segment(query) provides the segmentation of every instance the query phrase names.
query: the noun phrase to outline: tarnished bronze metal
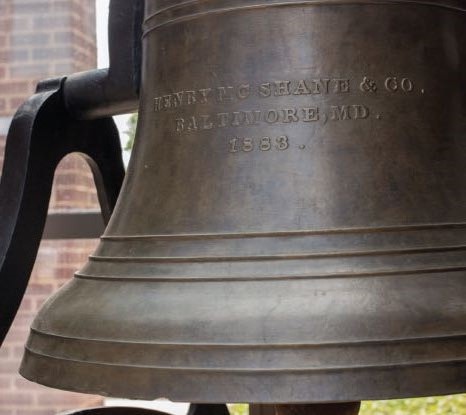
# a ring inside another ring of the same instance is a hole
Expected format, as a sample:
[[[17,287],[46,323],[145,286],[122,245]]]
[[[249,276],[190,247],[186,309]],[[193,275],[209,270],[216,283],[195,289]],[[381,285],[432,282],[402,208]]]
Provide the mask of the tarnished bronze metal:
[[[34,322],[21,369],[24,377],[56,388],[134,398],[166,398],[195,402],[247,402],[262,403],[340,402],[465,392],[466,388],[466,28],[463,1],[411,1],[215,0],[208,1],[148,0],[144,27],[142,93],[138,134],[122,195],[98,249],[75,278],[46,304]]]

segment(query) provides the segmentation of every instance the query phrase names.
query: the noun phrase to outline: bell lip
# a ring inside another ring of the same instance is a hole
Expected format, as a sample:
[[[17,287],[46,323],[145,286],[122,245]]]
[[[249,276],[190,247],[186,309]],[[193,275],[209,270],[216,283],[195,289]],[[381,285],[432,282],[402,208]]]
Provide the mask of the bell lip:
[[[70,361],[48,356],[38,355],[26,349],[19,372],[24,379],[49,387],[74,392],[99,395],[109,397],[141,400],[168,399],[175,402],[208,403],[239,403],[262,404],[307,403],[339,403],[352,401],[397,399],[461,394],[466,392],[466,361],[411,365],[401,368],[362,368],[337,372],[328,371],[317,375],[303,375],[292,373],[258,375],[254,372],[242,375],[232,372],[217,374],[200,374],[180,373],[141,367],[125,367]],[[375,390],[376,384],[383,384]]]

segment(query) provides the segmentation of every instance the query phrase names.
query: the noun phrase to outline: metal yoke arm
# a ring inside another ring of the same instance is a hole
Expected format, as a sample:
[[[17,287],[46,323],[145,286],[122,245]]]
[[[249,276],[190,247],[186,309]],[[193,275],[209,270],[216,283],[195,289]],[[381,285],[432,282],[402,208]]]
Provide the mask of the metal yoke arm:
[[[141,51],[141,27],[144,0],[110,0],[109,39],[110,67],[106,69],[97,69],[68,76],[70,77],[40,82],[36,93],[23,104],[14,116],[8,135],[0,188],[0,346],[3,341],[16,313],[25,291],[34,264],[45,223],[55,167],[65,155],[75,152],[81,153],[89,164],[94,174],[104,221],[108,221],[122,183],[124,173],[118,132],[110,115],[137,110]]]
[[[98,194],[104,220],[108,221],[116,201],[124,175],[118,132],[111,118],[89,121],[77,121],[67,113],[63,100],[63,87],[65,78],[52,81],[47,81],[39,85],[38,92],[22,105],[14,117],[7,139],[3,172],[0,183],[0,295],[0,345],[3,340],[15,316],[25,291],[36,257],[46,219],[55,169],[62,158],[71,153],[80,153],[90,165],[97,187]]]

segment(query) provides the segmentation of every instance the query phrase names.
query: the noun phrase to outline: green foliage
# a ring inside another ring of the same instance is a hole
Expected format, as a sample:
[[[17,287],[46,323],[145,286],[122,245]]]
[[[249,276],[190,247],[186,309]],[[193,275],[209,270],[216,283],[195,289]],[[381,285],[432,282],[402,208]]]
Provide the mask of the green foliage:
[[[123,133],[128,136],[128,140],[124,148],[125,151],[131,151],[132,148],[134,143],[134,138],[135,138],[138,115],[139,114],[136,113],[132,114],[127,123],[128,130]]]
[[[373,401],[363,402],[359,415],[466,415],[466,395],[455,395],[439,397],[419,398],[382,401]],[[231,415],[248,415],[248,406],[243,404],[228,405]]]
[[[380,401],[364,402],[359,415],[461,415],[466,414],[466,395],[450,395],[452,396],[437,397],[406,399],[386,401]]]
[[[228,407],[230,414],[231,415],[248,415],[249,413],[248,405],[246,404],[229,404]]]

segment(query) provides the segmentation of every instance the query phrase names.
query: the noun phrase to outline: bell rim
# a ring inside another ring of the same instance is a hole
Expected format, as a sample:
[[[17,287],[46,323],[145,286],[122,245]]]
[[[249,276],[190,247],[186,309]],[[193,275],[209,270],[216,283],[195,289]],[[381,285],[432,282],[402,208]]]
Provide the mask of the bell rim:
[[[379,400],[448,395],[466,392],[466,361],[435,364],[411,365],[405,368],[361,368],[349,371],[329,371],[312,376],[289,373],[267,375],[254,373],[239,376],[230,372],[221,373],[216,376],[208,375],[208,379],[201,374],[171,373],[144,368],[124,368],[126,381],[121,383],[121,376],[116,376],[121,368],[114,366],[97,366],[89,363],[81,362],[69,363],[53,357],[36,355],[26,350],[20,370],[20,375],[29,380],[46,386],[73,392],[93,394],[117,398],[148,400],[163,398],[178,402],[207,403],[240,403],[263,404],[300,403],[333,403],[364,400]],[[374,392],[370,386],[381,381],[385,387]],[[229,388],[224,385],[236,385]],[[47,371],[41,370],[46,365]],[[88,375],[83,377],[83,371]],[[92,365],[92,372],[88,369]]]

